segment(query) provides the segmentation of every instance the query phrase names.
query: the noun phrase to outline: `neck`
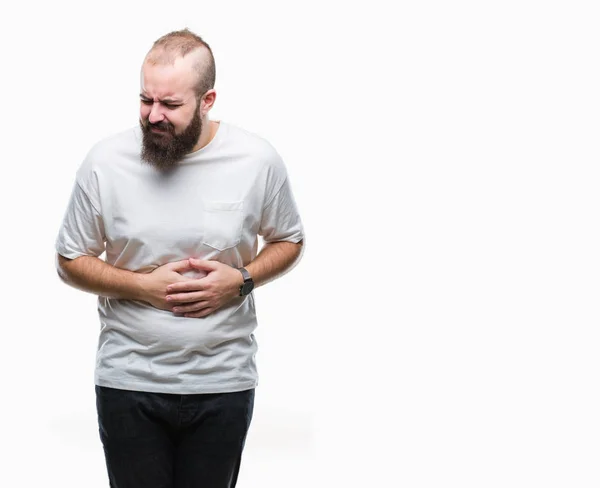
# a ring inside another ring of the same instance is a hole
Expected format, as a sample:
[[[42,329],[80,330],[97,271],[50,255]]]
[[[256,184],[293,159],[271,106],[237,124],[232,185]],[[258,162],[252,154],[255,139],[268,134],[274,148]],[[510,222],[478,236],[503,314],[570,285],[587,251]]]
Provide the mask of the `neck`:
[[[218,122],[212,121],[207,119],[203,121],[203,125],[201,133],[197,143],[193,148],[191,152],[194,152],[199,150],[206,146],[214,137],[217,131],[219,124]]]

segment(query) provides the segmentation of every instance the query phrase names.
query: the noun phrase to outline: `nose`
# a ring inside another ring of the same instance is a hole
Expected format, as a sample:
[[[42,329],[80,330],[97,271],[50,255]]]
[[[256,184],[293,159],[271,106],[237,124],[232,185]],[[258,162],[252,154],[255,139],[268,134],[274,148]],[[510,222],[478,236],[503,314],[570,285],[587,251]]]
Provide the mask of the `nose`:
[[[164,121],[164,115],[161,110],[160,108],[160,104],[158,103],[153,103],[148,118],[149,122],[153,124]]]

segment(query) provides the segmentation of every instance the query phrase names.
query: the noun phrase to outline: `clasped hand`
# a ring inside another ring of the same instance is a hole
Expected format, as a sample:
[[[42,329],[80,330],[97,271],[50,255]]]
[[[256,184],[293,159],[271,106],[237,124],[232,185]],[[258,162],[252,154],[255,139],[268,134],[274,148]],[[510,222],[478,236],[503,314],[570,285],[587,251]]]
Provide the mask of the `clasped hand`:
[[[158,268],[148,275],[150,277],[154,276],[150,302],[153,306],[165,310],[170,310],[179,315],[192,318],[202,318],[212,313],[239,295],[239,287],[243,282],[243,278],[240,272],[231,266],[216,261],[192,259],[167,264]],[[191,270],[197,270],[207,273],[204,277],[198,279],[190,278],[179,273]]]

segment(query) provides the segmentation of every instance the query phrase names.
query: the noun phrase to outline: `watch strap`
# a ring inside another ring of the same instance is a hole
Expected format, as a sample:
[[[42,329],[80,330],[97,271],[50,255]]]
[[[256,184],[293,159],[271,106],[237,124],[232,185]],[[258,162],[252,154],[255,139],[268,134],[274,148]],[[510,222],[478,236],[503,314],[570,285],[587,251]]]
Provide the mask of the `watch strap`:
[[[248,271],[243,267],[237,269],[241,272],[245,282],[247,281],[251,281],[252,279]]]

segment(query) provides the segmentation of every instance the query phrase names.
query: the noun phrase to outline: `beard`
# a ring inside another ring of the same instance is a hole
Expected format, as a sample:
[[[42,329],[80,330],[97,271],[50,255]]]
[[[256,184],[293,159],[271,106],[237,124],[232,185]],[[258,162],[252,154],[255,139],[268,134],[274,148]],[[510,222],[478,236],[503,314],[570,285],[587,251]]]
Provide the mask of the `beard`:
[[[158,169],[164,171],[171,169],[177,165],[183,158],[186,154],[190,153],[198,141],[202,130],[202,119],[200,118],[199,111],[195,109],[193,118],[181,134],[176,134],[174,126],[168,122],[162,122],[155,124],[151,124],[148,120],[140,121],[143,138],[142,143],[141,160]],[[159,128],[162,132],[153,132],[151,128]]]

